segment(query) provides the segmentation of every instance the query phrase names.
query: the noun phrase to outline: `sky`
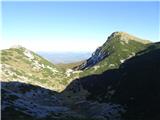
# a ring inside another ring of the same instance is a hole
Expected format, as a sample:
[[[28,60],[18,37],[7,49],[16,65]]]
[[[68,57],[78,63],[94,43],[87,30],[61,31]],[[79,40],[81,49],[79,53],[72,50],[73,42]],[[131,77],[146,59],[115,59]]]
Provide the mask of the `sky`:
[[[89,2],[91,1],[77,2],[70,1],[66,2],[64,1],[56,2],[50,1],[24,2],[20,2],[16,1],[12,2],[3,1],[1,6],[2,8],[2,34],[1,49],[5,49],[10,47],[14,45],[21,45],[29,49],[34,51],[57,52],[93,52],[96,48],[100,46],[106,41],[108,36],[113,32],[118,31],[122,31],[127,32],[138,37],[156,42],[160,40],[159,35],[159,28],[160,4],[157,2],[118,2],[103,2]]]

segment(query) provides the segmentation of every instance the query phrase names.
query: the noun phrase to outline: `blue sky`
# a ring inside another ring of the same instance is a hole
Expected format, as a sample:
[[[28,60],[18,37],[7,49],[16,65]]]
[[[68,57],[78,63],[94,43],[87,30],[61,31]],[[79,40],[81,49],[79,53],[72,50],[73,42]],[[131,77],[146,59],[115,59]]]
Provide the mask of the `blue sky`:
[[[142,38],[151,40],[155,42],[159,40],[159,7],[158,2],[61,2],[37,2],[2,2],[2,23],[3,43],[3,47],[5,48],[15,44],[19,44],[30,49],[34,51],[57,51],[55,52],[72,51],[79,52],[81,51],[86,52],[90,52],[95,50],[99,46],[103,44],[111,33],[115,31],[124,31]]]

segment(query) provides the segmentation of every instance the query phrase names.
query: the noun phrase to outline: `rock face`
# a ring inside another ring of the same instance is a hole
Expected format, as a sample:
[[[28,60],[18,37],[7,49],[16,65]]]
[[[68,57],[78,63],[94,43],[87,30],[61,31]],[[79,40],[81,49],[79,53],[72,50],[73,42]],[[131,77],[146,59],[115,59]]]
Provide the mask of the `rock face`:
[[[98,74],[110,69],[116,68],[120,67],[118,66],[127,59],[133,56],[138,52],[144,49],[150,42],[133,36],[123,32],[114,32],[109,36],[107,40],[101,47],[97,48],[90,58],[80,65],[74,68],[74,69],[79,70],[84,70],[83,74],[82,72],[81,75],[82,76],[86,76],[92,74],[98,73]],[[93,65],[94,67],[95,65],[99,65],[100,66],[97,70],[93,69]]]
[[[81,69],[82,70],[86,68],[91,67],[99,62],[109,55],[109,51],[107,54],[107,52],[103,52],[101,51],[101,47],[99,47],[99,49],[98,47],[94,53],[93,52],[91,59],[90,57],[87,61],[86,60],[84,64],[80,65],[78,69]]]
[[[27,84],[18,82],[2,82],[2,107],[2,119],[6,120],[10,120],[13,119],[18,120],[27,119],[26,115],[27,116],[29,116],[31,120],[32,118],[37,120],[40,119],[40,120],[47,119],[57,119],[62,118],[68,116],[77,116],[77,113],[76,113],[66,106],[64,106],[62,101],[57,97],[58,93],[54,91],[53,91],[43,88],[40,87]],[[18,113],[18,115],[16,116],[14,115]]]

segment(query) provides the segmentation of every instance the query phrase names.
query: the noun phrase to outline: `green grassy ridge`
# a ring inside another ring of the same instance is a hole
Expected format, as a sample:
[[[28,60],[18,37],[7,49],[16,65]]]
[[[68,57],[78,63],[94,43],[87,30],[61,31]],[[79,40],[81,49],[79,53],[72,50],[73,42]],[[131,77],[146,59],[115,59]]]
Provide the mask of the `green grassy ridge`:
[[[121,60],[124,60],[131,56],[133,53],[136,54],[141,51],[148,47],[151,44],[144,44],[135,40],[128,40],[128,43],[127,43],[124,41],[120,40],[119,36],[117,36],[113,38],[109,40],[108,40],[100,47],[100,51],[98,52],[105,53],[109,53],[109,56],[106,57],[102,60],[93,66],[84,70],[81,74],[80,72],[80,77],[89,76],[87,75],[94,74],[100,74],[105,71],[111,69],[113,69],[118,68],[121,63],[120,59]],[[95,70],[94,66],[101,66]],[[114,63],[114,66],[109,66],[112,65],[113,65]]]
[[[157,43],[151,43],[146,47],[147,48],[143,50],[138,53],[137,55],[141,55],[149,52],[155,50],[160,49],[160,42],[155,42]]]
[[[153,46],[149,48],[152,49],[154,48],[154,45],[151,44],[153,43],[147,44],[142,43],[144,42],[139,42],[139,38],[137,42],[137,40],[133,40],[133,38],[136,39],[138,38],[131,37],[132,40],[127,40],[127,42],[120,37],[124,37],[119,32],[118,35],[114,36],[115,32],[110,36],[109,36],[107,41],[99,48],[98,52],[103,53],[109,53],[109,55],[102,60],[97,63],[93,66],[89,68],[85,69],[80,73],[76,73],[72,74],[68,77],[65,75],[66,70],[74,67],[80,64],[81,64],[81,62],[68,64],[66,65],[55,65],[50,62],[39,55],[27,49],[22,47],[6,49],[1,51],[1,62],[11,66],[16,69],[12,71],[14,72],[20,76],[24,76],[35,81],[37,81],[43,84],[47,84],[51,86],[55,86],[53,82],[57,82],[58,84],[63,85],[65,86],[69,84],[70,83],[68,82],[73,80],[78,76],[82,77],[94,74],[100,74],[106,70],[118,68],[121,63],[120,59],[121,60],[127,59],[130,55],[135,54],[136,54],[140,51],[144,50],[146,48],[150,45],[152,45]],[[39,64],[42,64],[46,66],[49,66],[56,69],[58,72],[56,73],[52,73],[54,72],[50,69],[46,67],[38,71],[32,69],[34,60],[38,61]],[[29,61],[27,56],[23,55],[26,50],[30,52],[34,57],[34,59]],[[17,78],[18,76],[15,75],[11,77]],[[100,68],[95,68],[97,66]]]
[[[35,53],[31,51],[26,49],[26,48],[21,47],[19,48],[13,48],[2,50],[1,51],[1,64],[5,64],[10,66],[11,67],[6,69],[8,69],[14,73],[14,75],[10,75],[10,77],[8,72],[6,72],[4,73],[9,76],[8,77],[7,79],[17,79],[21,76],[23,76],[30,80],[33,84],[36,82],[41,83],[42,85],[44,84],[53,88],[56,86],[58,86],[56,87],[62,86],[63,89],[65,85],[68,84],[68,80],[72,78],[66,76],[65,74],[65,70],[51,63],[42,57]],[[33,69],[34,65],[34,61],[37,61],[39,65],[44,65],[45,67],[38,70]],[[29,59],[24,53],[26,50],[30,52],[34,57],[34,59],[29,60]],[[53,70],[52,69],[55,70],[56,71],[51,71]]]

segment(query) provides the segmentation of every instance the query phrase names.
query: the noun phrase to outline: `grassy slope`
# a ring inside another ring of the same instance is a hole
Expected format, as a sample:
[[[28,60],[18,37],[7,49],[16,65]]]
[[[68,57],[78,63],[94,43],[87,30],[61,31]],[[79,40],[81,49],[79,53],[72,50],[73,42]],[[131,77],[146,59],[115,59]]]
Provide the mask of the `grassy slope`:
[[[64,69],[71,69],[77,66],[78,66],[84,62],[85,61],[79,61],[77,62],[70,63],[64,64],[62,63],[58,64],[54,64],[58,67]]]
[[[127,42],[120,40],[119,36],[117,36],[111,39],[112,40],[107,40],[107,42],[101,47],[101,51],[102,53],[104,52],[108,52],[111,54],[108,56],[92,67],[84,70],[80,75],[82,77],[87,76],[91,74],[99,74],[107,70],[112,69],[118,68],[121,63],[121,60],[129,59],[128,58],[133,56],[138,52],[146,48],[149,44],[145,44],[136,40],[130,40]],[[99,68],[97,68],[96,70],[94,66],[99,66]]]
[[[9,48],[11,49],[2,50],[1,53],[1,63],[8,66],[10,68],[5,67],[7,66],[2,67],[2,71],[5,71],[4,76],[2,73],[2,78],[3,80],[8,79],[6,80],[18,79],[22,79],[18,77],[20,77],[25,76],[23,77],[27,78],[27,82],[35,84],[34,83],[40,84],[46,86],[50,88],[53,88],[57,90],[61,90],[64,89],[64,88],[67,83],[67,80],[70,79],[66,77],[63,70],[62,69],[57,67],[40,56],[30,51],[30,52],[34,57],[34,59],[30,60],[29,59],[24,53],[24,51],[27,49],[23,48]],[[36,68],[36,66],[34,64],[35,62],[42,66],[39,67],[41,68]],[[11,76],[9,72],[10,71],[11,71],[15,74],[12,75]],[[7,70],[6,72],[5,69],[7,69]],[[45,67],[42,67],[43,66]]]
[[[127,112],[125,115],[126,119],[124,120],[131,120],[129,119],[138,120],[145,120],[145,119],[149,120],[153,119],[154,120],[159,120],[160,116],[159,115],[159,110],[160,106],[159,102],[160,98],[159,86],[160,84],[159,80],[160,66],[160,43],[153,43],[155,44],[150,44],[147,48],[140,52],[138,52],[136,56],[131,58],[120,65],[119,69],[109,70],[99,75],[92,75],[87,77],[81,78],[76,81],[73,81],[68,88],[70,90],[76,90],[77,87],[78,89],[78,84],[75,84],[76,82],[81,83],[83,89],[82,90],[86,90],[90,93],[87,95],[89,95],[88,99],[93,100],[98,100],[101,102],[116,102],[118,103],[127,105],[129,107]],[[81,90],[79,90],[76,94],[80,94]]]

